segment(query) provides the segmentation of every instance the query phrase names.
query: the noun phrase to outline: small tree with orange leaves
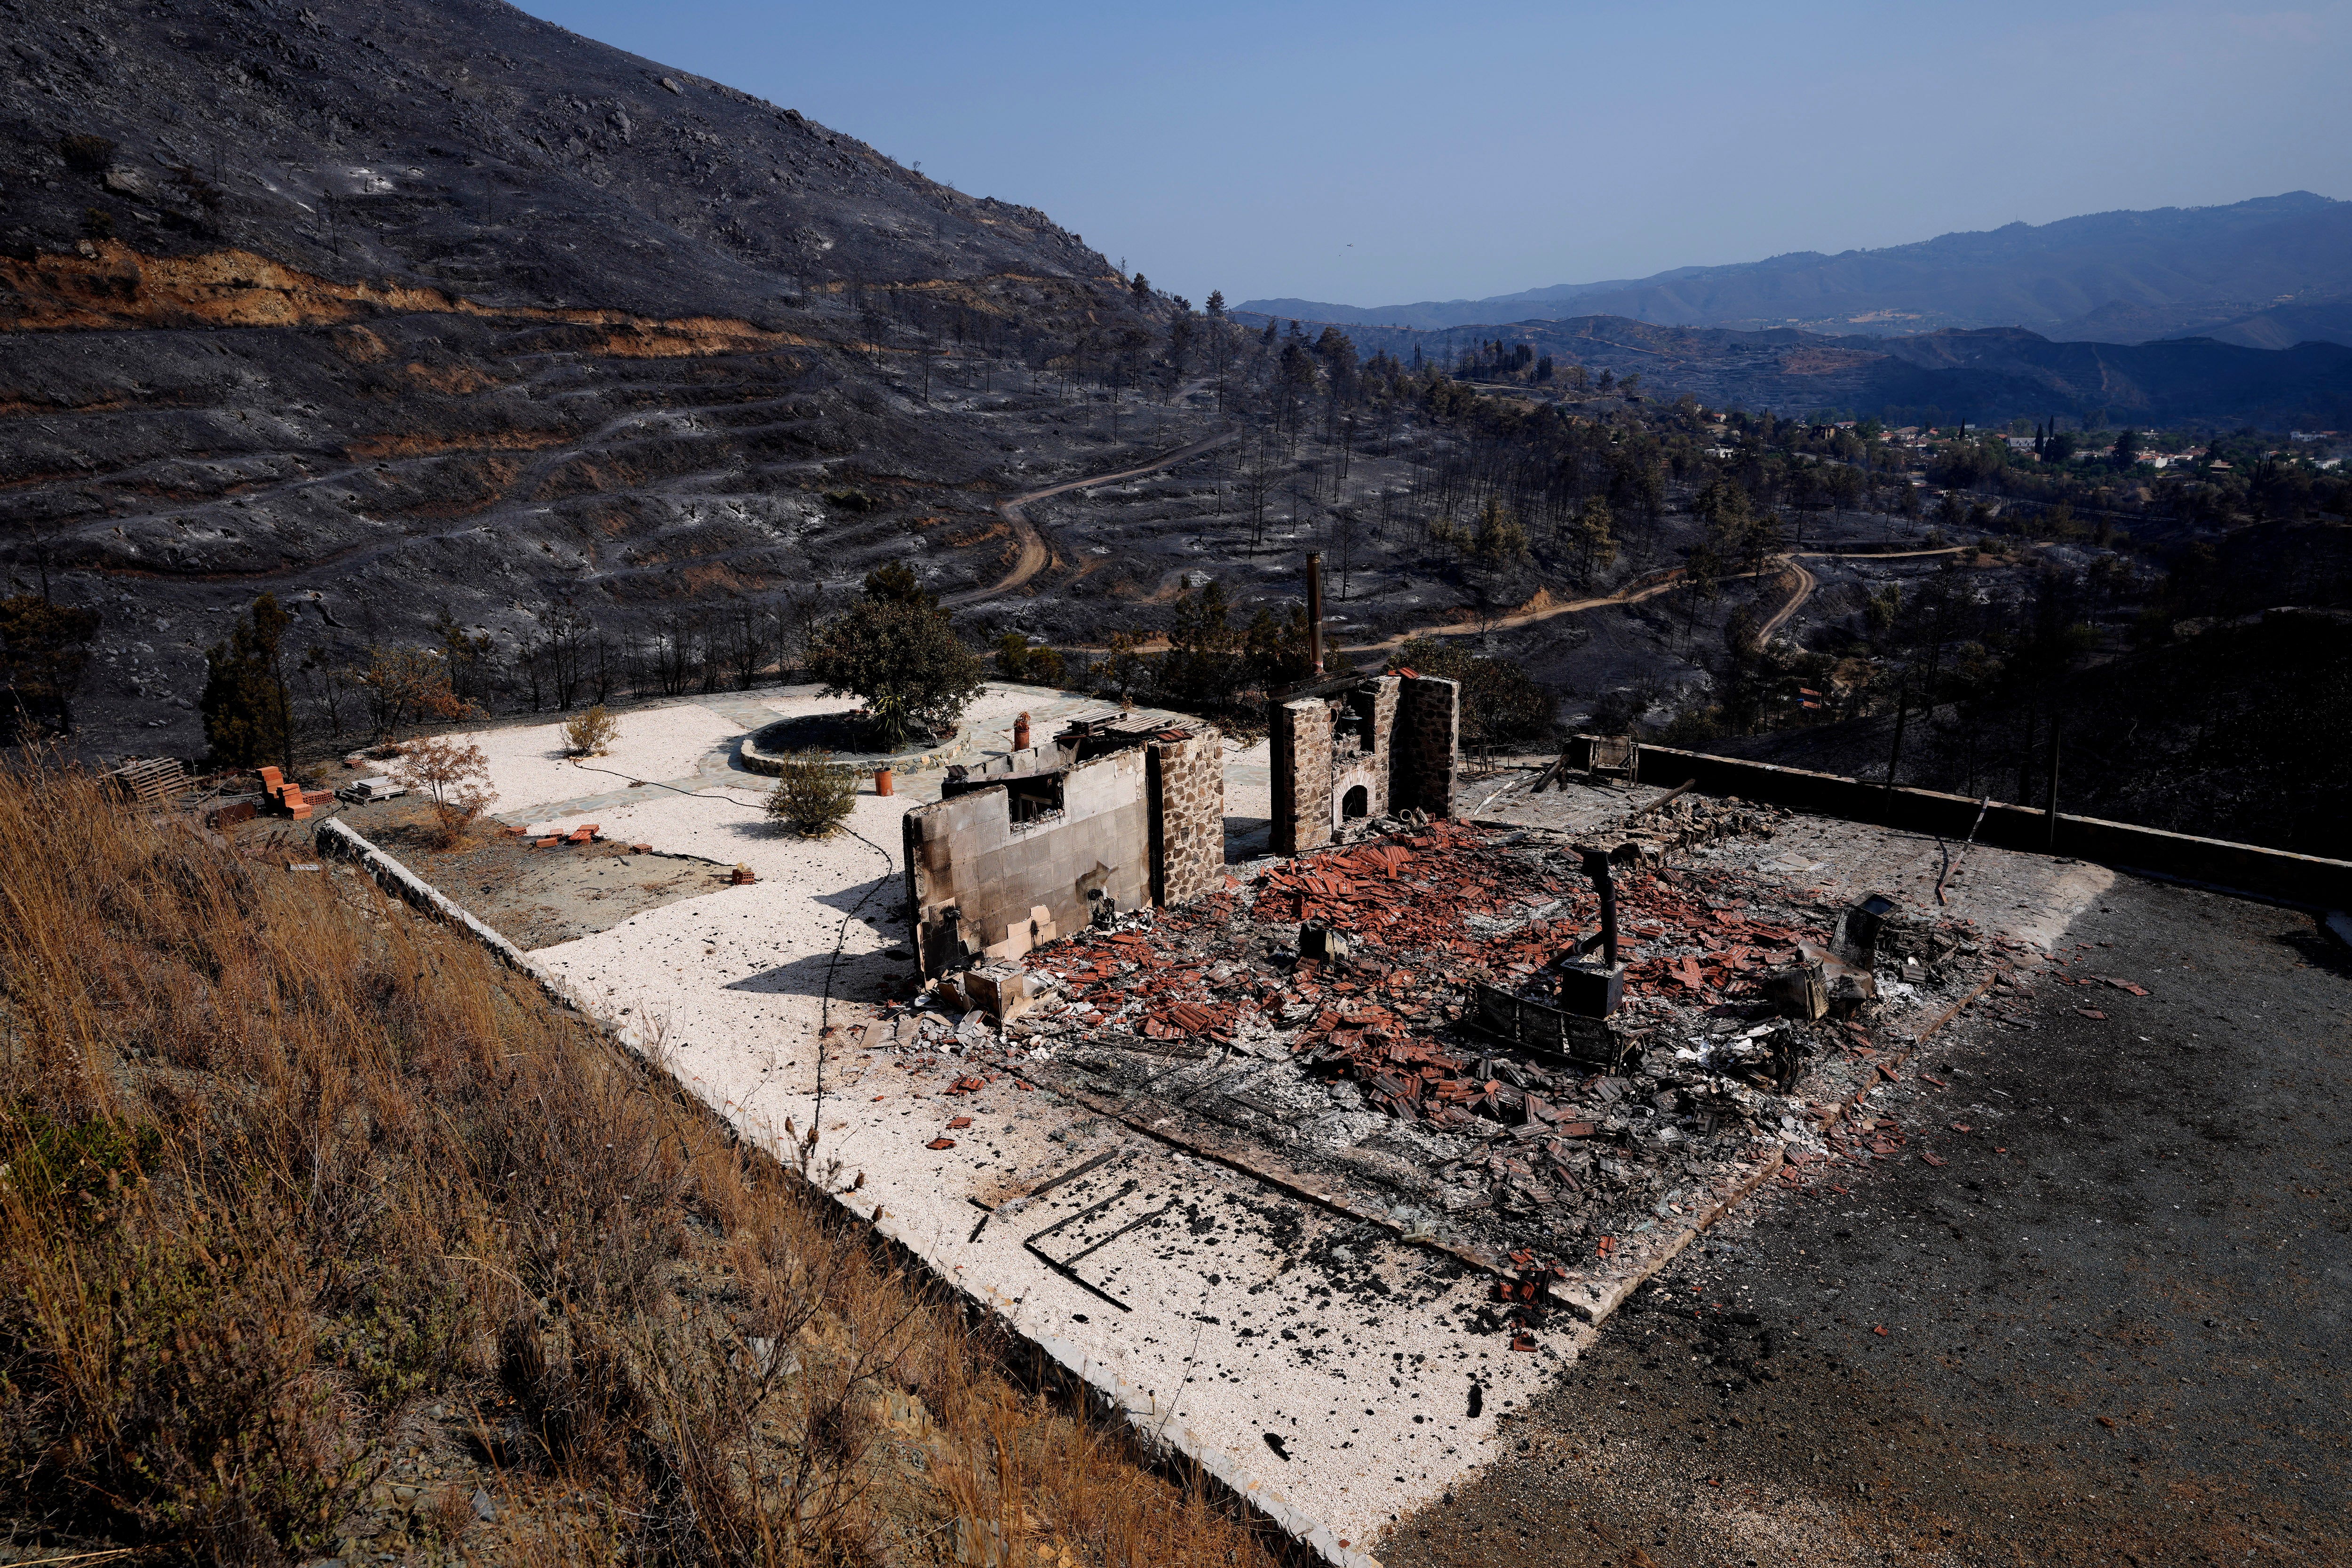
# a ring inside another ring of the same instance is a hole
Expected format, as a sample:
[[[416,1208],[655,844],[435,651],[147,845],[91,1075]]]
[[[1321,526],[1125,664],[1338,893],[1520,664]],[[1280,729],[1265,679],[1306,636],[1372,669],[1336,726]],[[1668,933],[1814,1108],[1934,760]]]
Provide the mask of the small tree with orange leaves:
[[[490,787],[487,757],[479,746],[460,737],[436,736],[417,740],[404,746],[393,772],[402,784],[427,797],[438,825],[437,842],[443,848],[462,842],[468,826],[498,796]]]
[[[432,721],[459,721],[479,716],[479,710],[453,692],[446,658],[440,649],[413,646],[371,644],[365,661],[346,672],[366,701],[378,743],[389,741],[403,724]]]

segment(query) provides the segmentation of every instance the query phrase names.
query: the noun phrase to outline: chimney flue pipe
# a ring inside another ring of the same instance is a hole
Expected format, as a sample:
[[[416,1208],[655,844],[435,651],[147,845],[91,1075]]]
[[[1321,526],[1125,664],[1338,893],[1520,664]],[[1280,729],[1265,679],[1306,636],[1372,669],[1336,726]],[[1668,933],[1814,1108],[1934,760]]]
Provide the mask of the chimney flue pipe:
[[[1599,898],[1601,929],[1602,963],[1612,970],[1619,963],[1619,945],[1612,858],[1606,852],[1588,851],[1582,854],[1583,868],[1594,885]]]
[[[1321,555],[1311,552],[1307,554],[1307,581],[1309,646],[1314,675],[1319,677],[1324,673],[1322,588],[1320,574]]]

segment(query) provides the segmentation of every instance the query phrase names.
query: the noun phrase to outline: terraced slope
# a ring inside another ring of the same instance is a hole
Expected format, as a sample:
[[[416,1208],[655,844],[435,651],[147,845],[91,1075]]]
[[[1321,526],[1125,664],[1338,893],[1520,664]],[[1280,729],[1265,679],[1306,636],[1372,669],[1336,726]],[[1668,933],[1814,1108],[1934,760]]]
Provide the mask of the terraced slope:
[[[995,579],[1018,548],[991,501],[1117,457],[1059,419],[1024,366],[1100,353],[1165,309],[1132,296],[1105,259],[1034,209],[957,194],[795,112],[581,38],[488,0],[138,5],[4,0],[0,22],[0,521],[12,593],[38,586],[102,610],[101,649],[80,713],[93,752],[194,750],[202,649],[263,586],[304,607],[302,639],[341,658],[373,637],[415,637],[443,610],[510,650],[569,603],[615,638],[650,633],[684,605],[703,612],[854,578],[878,558],[909,554],[948,591]]]

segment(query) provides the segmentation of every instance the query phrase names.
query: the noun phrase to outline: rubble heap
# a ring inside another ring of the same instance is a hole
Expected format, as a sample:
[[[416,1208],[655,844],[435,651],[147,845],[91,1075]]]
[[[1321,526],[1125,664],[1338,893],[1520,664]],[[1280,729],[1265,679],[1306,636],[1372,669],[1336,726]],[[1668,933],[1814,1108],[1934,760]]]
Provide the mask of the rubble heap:
[[[1545,1003],[1555,962],[1580,944],[1598,913],[1596,895],[1566,835],[1445,822],[1400,826],[1367,840],[1265,866],[1182,908],[1123,917],[963,976],[941,994],[972,1007],[957,1025],[939,1012],[898,1037],[913,1052],[943,1051],[1095,1102],[1153,1103],[1245,1135],[1296,1172],[1326,1171],[1385,1189],[1392,1219],[1483,1257],[1589,1256],[1614,1236],[1645,1228],[1775,1142],[1821,1147],[1806,1097],[1843,1093],[1839,1077],[1867,1073],[1873,1027],[1887,1009],[1927,1004],[1972,980],[1979,949],[1969,932],[1885,904],[1854,920],[1885,968],[1840,960],[1846,912],[1747,872],[1672,866],[1666,846],[1769,829],[1779,814],[1701,801],[1618,838],[1616,894],[1627,951],[1625,1005],[1573,1053],[1532,1050],[1481,1026],[1480,988]]]

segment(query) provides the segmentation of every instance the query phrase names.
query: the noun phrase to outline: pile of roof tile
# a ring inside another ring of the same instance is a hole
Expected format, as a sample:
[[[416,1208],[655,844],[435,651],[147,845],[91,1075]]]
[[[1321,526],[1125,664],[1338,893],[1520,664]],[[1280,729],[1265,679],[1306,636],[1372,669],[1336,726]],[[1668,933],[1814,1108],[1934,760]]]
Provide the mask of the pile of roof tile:
[[[1295,1164],[1377,1152],[1422,1171],[1413,1201],[1438,1199],[1452,1229],[1481,1244],[1560,1246],[1565,1238],[1633,1227],[1797,1121],[1804,1101],[1779,1091],[1788,1063],[1834,1057],[1857,1024],[1778,1019],[1763,994],[1765,977],[1829,939],[1836,911],[1743,872],[1669,868],[1643,855],[1616,882],[1628,1003],[1606,1026],[1629,1047],[1626,1068],[1613,1074],[1520,1051],[1468,1026],[1472,986],[1483,983],[1545,1001],[1553,963],[1591,931],[1598,902],[1573,846],[1558,834],[1442,823],[1277,863],[1185,908],[1135,916],[1032,950],[1022,961],[1051,987],[1044,1003],[1003,1028],[997,1048],[1024,1077],[1120,1097],[1139,1092],[1266,1139]]]

